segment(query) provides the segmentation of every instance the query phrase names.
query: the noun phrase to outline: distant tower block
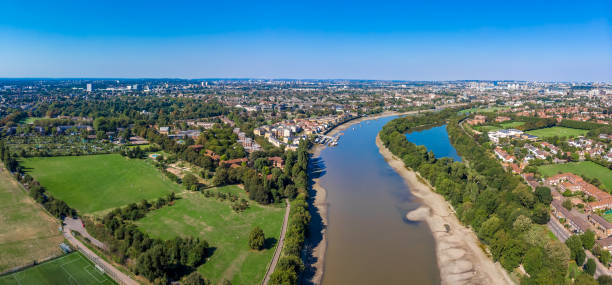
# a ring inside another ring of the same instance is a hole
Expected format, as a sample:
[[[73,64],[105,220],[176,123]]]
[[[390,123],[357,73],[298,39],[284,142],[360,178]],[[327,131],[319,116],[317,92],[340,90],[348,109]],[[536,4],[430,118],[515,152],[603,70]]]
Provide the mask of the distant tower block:
[[[87,83],[86,87],[86,91],[88,92],[92,92],[92,85],[91,83]]]

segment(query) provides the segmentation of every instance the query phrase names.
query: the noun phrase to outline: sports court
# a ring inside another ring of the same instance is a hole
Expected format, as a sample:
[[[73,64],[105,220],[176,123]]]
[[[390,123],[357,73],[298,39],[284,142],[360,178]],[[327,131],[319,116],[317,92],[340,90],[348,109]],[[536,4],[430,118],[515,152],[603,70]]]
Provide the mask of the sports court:
[[[0,285],[11,284],[21,285],[30,284],[51,284],[96,285],[117,284],[110,277],[100,271],[95,265],[79,252],[74,252],[64,256],[12,274],[0,277]]]

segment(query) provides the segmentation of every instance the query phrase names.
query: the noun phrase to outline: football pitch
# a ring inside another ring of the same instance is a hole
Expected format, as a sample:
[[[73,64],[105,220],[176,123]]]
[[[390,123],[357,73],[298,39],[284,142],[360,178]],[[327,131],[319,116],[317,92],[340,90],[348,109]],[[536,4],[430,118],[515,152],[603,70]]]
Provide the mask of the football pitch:
[[[42,263],[33,267],[4,276],[0,277],[0,285],[52,284],[83,285],[96,284],[94,285],[117,284],[111,278],[96,268],[94,264],[79,252],[74,252],[55,259]]]

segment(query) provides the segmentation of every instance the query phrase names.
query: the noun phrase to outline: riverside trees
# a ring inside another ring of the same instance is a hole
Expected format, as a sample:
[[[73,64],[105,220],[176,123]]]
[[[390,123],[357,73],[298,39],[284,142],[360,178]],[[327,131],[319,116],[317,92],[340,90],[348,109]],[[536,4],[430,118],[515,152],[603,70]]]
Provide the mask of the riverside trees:
[[[511,271],[523,262],[530,276],[522,278],[529,284],[563,284],[570,255],[569,250],[561,243],[548,237],[546,230],[536,224],[545,224],[549,219],[550,190],[540,188],[534,193],[519,178],[505,171],[495,159],[469,135],[463,131],[456,116],[458,110],[448,109],[434,114],[419,116],[398,118],[386,124],[380,133],[381,140],[392,153],[403,160],[406,166],[418,172],[432,184],[454,207],[460,220],[473,228],[478,235],[490,248],[495,261],[499,261],[504,268]],[[451,142],[468,165],[448,158],[437,158],[425,148],[408,142],[404,133],[413,128],[446,123]],[[578,238],[581,249],[583,242]]]

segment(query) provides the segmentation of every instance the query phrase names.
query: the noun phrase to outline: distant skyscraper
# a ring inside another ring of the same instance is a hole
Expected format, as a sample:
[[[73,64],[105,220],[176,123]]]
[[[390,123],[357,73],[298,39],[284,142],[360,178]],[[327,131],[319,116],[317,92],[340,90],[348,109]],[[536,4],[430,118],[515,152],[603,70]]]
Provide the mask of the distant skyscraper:
[[[87,83],[86,87],[86,91],[88,92],[92,92],[92,85],[91,83]]]

